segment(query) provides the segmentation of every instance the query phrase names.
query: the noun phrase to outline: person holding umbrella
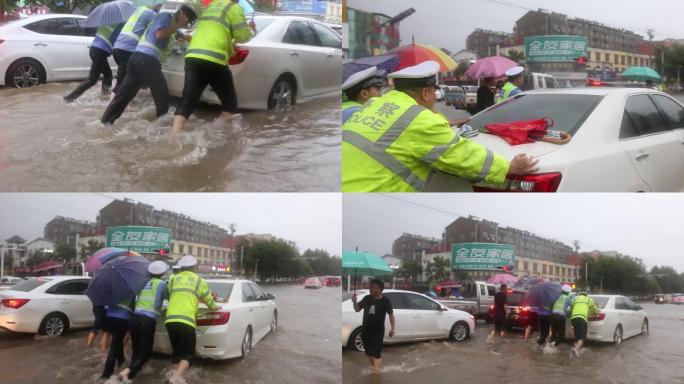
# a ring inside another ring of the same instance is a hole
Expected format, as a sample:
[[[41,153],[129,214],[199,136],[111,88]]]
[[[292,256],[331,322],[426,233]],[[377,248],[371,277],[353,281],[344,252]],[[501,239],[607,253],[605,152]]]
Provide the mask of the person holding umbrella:
[[[384,325],[386,315],[389,315],[390,325],[389,337],[393,337],[395,333],[395,318],[393,312],[392,304],[388,298],[383,296],[384,284],[380,279],[372,279],[369,285],[370,294],[364,297],[361,301],[357,303],[357,296],[355,290],[351,299],[356,313],[364,309],[362,339],[365,353],[368,357],[371,366],[376,373],[382,368],[382,362],[381,357],[385,330]]]
[[[152,276],[149,281],[143,289],[137,296],[134,312],[130,327],[133,351],[130,366],[121,372],[119,376],[123,382],[134,378],[151,356],[153,347],[156,322],[160,315],[164,300],[168,300],[168,293],[167,284],[161,278],[168,268],[167,264],[162,261],[154,261],[149,265],[148,270]]]
[[[373,66],[351,75],[346,80],[342,85],[343,94],[346,98],[341,107],[342,111],[342,124],[344,124],[349,118],[354,113],[372,98],[381,96],[383,87],[385,83],[385,72],[377,69],[377,67]]]
[[[221,308],[215,302],[211,291],[208,286],[207,282],[193,271],[198,259],[190,255],[185,255],[177,262],[181,269],[168,284],[168,289],[170,295],[165,324],[173,350],[172,361],[173,374],[169,381],[173,384],[177,384],[190,367],[195,354],[196,340],[195,329],[199,300],[203,301],[211,311]]]
[[[566,314],[565,309],[570,299],[570,293],[572,289],[569,285],[565,284],[561,286],[562,292],[561,296],[557,299],[552,308],[552,317],[551,321],[552,329],[552,343],[556,348],[565,338]]]
[[[577,357],[579,357],[581,349],[586,339],[589,315],[597,312],[598,308],[592,298],[588,296],[586,292],[580,292],[578,295],[573,297],[567,301],[566,308],[566,313],[569,309],[574,336],[574,345],[571,352]]]

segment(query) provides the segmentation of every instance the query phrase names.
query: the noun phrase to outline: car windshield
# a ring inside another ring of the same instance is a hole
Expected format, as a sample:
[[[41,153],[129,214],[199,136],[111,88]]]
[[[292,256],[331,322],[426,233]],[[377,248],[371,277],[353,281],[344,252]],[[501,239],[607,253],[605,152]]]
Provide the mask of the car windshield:
[[[233,288],[234,283],[218,282],[214,282],[208,281],[207,283],[210,289],[217,294],[217,298],[222,299],[225,301],[229,298]]]
[[[548,129],[564,131],[573,135],[602,99],[604,96],[594,95],[572,94],[526,94],[504,103],[496,105],[490,109],[471,118],[469,123],[473,128],[483,131],[486,125],[497,123],[509,123],[519,121],[535,120],[545,118],[553,120],[554,125]]]
[[[21,282],[13,286],[11,289],[15,291],[29,292],[38,287],[52,280],[48,278],[44,278],[33,278],[26,281]]]
[[[590,296],[594,301],[598,307],[603,309],[606,305],[609,300],[609,297],[601,296]]]
[[[511,292],[508,296],[507,301],[507,305],[511,306],[515,306],[526,305],[526,293],[522,292]]]

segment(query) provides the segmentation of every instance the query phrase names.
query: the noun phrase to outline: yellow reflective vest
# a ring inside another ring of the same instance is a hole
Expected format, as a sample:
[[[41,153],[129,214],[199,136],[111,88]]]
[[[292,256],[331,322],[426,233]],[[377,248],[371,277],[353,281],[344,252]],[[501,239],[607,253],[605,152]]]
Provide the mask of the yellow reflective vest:
[[[498,98],[496,102],[497,104],[502,102],[506,100],[510,97],[510,93],[516,89],[518,89],[518,87],[510,82],[506,82],[503,87],[502,90],[502,96]]]
[[[169,295],[169,304],[166,313],[165,324],[176,322],[186,324],[196,328],[196,317],[200,298],[211,310],[216,308],[211,292],[205,280],[194,273],[190,271],[183,271],[174,275],[173,279],[169,281],[168,285]]]
[[[571,315],[571,319],[577,318],[581,318],[587,321],[590,313],[592,314],[596,312],[597,308],[592,298],[581,294],[573,298],[572,304]]]
[[[509,162],[478,143],[456,135],[445,118],[417,104],[413,98],[404,92],[393,90],[380,97],[373,98],[352,115],[343,126],[342,161],[342,188],[344,192],[414,192],[423,190],[432,172],[438,170],[463,178],[473,183],[484,181],[489,184],[503,184],[509,169]]]
[[[229,0],[214,0],[206,10],[201,14],[185,57],[202,59],[222,65],[227,65],[227,61],[233,55],[233,39],[240,44],[251,40],[252,33],[245,19],[244,11],[240,5]]]

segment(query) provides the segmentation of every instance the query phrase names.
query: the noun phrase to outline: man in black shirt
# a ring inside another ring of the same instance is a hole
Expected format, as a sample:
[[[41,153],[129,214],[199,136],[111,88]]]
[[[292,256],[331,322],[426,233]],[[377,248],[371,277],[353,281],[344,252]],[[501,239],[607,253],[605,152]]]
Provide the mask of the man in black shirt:
[[[385,327],[384,326],[386,314],[389,314],[391,328],[389,332],[389,337],[393,337],[395,333],[395,319],[393,313],[393,309],[390,300],[382,295],[384,285],[381,280],[375,279],[370,282],[370,295],[365,296],[361,301],[357,303],[357,297],[355,291],[352,297],[355,311],[358,312],[362,309],[364,310],[362,339],[365,352],[374,371],[379,371],[382,366],[381,357]]]
[[[504,337],[506,329],[507,300],[507,294],[506,296],[507,287],[505,284],[501,284],[499,292],[495,293],[494,302],[494,320],[495,328],[490,334],[488,341],[492,340],[493,336],[498,332],[500,332],[500,336]]]
[[[483,79],[480,86],[477,91],[477,106],[473,114],[478,113],[491,106],[495,104],[495,97],[494,93],[491,88],[494,86],[494,78],[490,77]]]

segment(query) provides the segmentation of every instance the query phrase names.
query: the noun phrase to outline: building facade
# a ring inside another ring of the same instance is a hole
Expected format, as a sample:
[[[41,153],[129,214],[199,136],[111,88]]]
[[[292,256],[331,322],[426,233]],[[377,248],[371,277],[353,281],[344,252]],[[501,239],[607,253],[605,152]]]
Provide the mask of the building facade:
[[[15,235],[3,241],[5,243],[0,243],[0,253],[4,259],[4,267],[6,270],[22,266],[22,262],[26,261],[28,255],[26,243],[26,240],[17,235]],[[11,263],[8,262],[9,258],[13,259]]]
[[[342,23],[342,13],[343,5],[341,0],[328,0],[327,3],[326,18],[326,22],[339,24]]]
[[[511,35],[505,32],[494,31],[477,28],[474,32],[467,36],[466,41],[466,50],[473,52],[479,57],[497,56],[497,48],[501,46],[509,45]]]
[[[345,29],[346,35],[345,37],[348,42],[346,56],[352,59],[374,55],[381,55],[399,46],[400,42],[399,23],[390,23],[391,17],[383,14],[366,12],[351,8],[346,9],[347,20]]]
[[[52,241],[57,245],[63,244],[76,247],[76,238],[78,234],[87,230],[96,224],[88,221],[80,220],[58,216],[54,216],[56,217],[47,223],[44,228],[44,238]]]
[[[424,252],[438,249],[442,245],[442,241],[440,239],[432,238],[408,233],[404,233],[394,241],[392,247],[392,255],[403,260],[407,260],[412,259],[421,260],[422,256]]]

